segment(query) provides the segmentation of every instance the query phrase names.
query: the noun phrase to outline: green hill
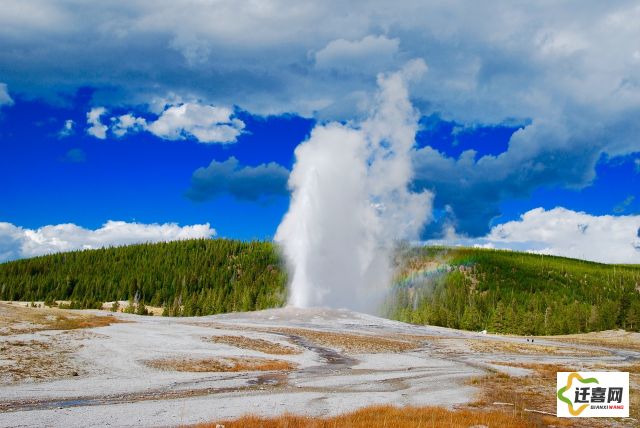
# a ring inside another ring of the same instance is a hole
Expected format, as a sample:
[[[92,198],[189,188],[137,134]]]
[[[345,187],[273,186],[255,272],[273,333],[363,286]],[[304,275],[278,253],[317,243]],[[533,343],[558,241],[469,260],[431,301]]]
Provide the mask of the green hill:
[[[203,239],[153,244],[147,244],[55,254],[0,264],[0,300],[46,301],[72,300],[72,308],[86,308],[99,307],[102,302],[137,299],[147,305],[165,306],[165,314],[187,316],[262,309],[282,305],[285,299],[286,275],[272,244],[267,242],[247,242],[219,239],[213,240]]]
[[[621,328],[640,331],[640,266],[608,265],[572,259],[508,251],[462,248],[422,247],[402,249],[397,256],[397,276],[391,296],[385,304],[384,311],[390,318],[421,324],[429,324],[471,330],[488,330],[494,332],[537,335],[574,333]]]
[[[607,265],[571,259],[507,251],[460,248],[426,247],[404,247],[396,253],[397,274],[391,292],[382,309],[383,314],[391,318],[419,324],[430,324],[456,328],[522,334],[563,334],[621,328],[638,331],[640,327],[640,266]],[[71,300],[74,308],[98,307],[104,301],[137,299],[147,305],[164,306],[166,315],[186,316],[261,309],[282,306],[286,299],[286,274],[274,245],[268,242],[246,242],[218,239],[140,245],[57,254],[0,264],[0,300]]]

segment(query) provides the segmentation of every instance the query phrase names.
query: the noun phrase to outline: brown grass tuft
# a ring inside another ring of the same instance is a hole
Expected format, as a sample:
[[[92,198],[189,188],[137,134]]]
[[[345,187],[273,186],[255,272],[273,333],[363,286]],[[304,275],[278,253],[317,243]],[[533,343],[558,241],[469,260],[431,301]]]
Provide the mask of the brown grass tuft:
[[[344,352],[353,354],[372,353],[402,352],[419,348],[423,341],[410,338],[405,338],[401,340],[378,336],[370,335],[319,331],[297,328],[279,328],[277,329],[269,329],[268,332],[299,336],[318,345],[339,349]]]
[[[0,335],[7,335],[29,333],[46,330],[68,330],[88,328],[103,327],[115,323],[124,322],[111,315],[93,315],[74,312],[70,310],[66,310],[46,308],[29,308],[14,304],[0,303]]]
[[[504,353],[526,355],[558,355],[562,356],[566,355],[575,356],[600,356],[611,355],[609,351],[593,349],[581,349],[563,346],[553,346],[530,343],[519,343],[500,340],[480,339],[467,339],[466,343],[475,353],[487,353],[491,354],[500,353]]]
[[[0,384],[8,384],[25,380],[40,380],[70,377],[78,375],[78,370],[72,360],[67,356],[73,351],[70,346],[55,340],[48,342],[33,340],[5,340],[0,342]]]
[[[242,336],[223,335],[225,336],[214,336],[207,339],[210,342],[226,344],[240,348],[253,350],[268,354],[277,355],[288,355],[299,354],[302,352],[299,348],[291,346],[287,346],[274,342],[266,341],[268,340],[250,338]]]
[[[587,370],[587,368],[567,367],[555,364],[543,364],[531,363],[527,364],[513,363],[496,363],[495,364],[524,368],[532,370],[533,374],[525,376],[513,377],[503,373],[496,373],[472,380],[471,384],[482,389],[476,402],[472,403],[471,407],[490,408],[507,408],[519,416],[528,420],[538,426],[555,426],[560,427],[583,426],[580,419],[556,418],[556,373],[579,370]],[[592,427],[609,426],[606,422],[601,420],[595,421],[590,420]]]
[[[543,338],[546,340],[551,340],[566,343],[572,343],[582,345],[598,346],[619,349],[628,349],[640,351],[640,333],[636,332],[629,332],[622,330],[617,330],[613,331],[607,331],[584,333],[571,335],[555,336],[548,336]]]
[[[296,366],[291,362],[280,360],[257,358],[246,358],[224,357],[226,358],[180,359],[175,358],[169,359],[145,360],[145,364],[151,367],[162,370],[169,370],[183,372],[230,372],[253,371],[288,371],[293,370]]]
[[[349,413],[333,417],[321,418],[287,415],[271,418],[263,418],[255,416],[247,416],[231,421],[222,421],[195,425],[199,428],[214,428],[218,425],[222,425],[226,428],[349,428],[360,428],[382,427],[389,428],[466,428],[474,426],[501,427],[507,428],[534,427],[534,424],[510,412],[501,411],[459,410],[450,410],[439,407],[411,407],[371,406]]]

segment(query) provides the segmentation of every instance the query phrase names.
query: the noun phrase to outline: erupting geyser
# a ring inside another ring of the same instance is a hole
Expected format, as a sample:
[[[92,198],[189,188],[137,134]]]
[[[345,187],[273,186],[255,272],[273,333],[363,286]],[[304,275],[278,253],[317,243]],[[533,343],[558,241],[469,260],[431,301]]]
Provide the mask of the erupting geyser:
[[[289,179],[292,195],[289,210],[278,228],[275,239],[283,248],[290,273],[290,304],[299,307],[327,305],[365,311],[375,310],[391,281],[391,251],[398,240],[416,238],[431,212],[432,195],[428,192],[412,193],[408,188],[413,172],[410,156],[418,125],[418,116],[409,100],[407,82],[421,75],[427,68],[421,60],[410,61],[400,72],[378,76],[378,90],[368,118],[362,122],[348,124],[332,123],[316,126],[308,139],[295,149],[296,162]]]

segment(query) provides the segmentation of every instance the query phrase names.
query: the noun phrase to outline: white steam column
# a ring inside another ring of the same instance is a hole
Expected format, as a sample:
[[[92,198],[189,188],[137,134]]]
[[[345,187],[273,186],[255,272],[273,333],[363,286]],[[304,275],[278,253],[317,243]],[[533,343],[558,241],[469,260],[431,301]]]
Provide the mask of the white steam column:
[[[422,60],[413,60],[397,73],[378,76],[378,90],[369,117],[361,123],[345,125],[336,123],[315,126],[309,138],[295,149],[296,162],[288,182],[292,193],[289,210],[278,228],[275,239],[283,248],[290,275],[290,304],[297,307],[323,306],[342,307],[363,311],[375,311],[391,282],[390,256],[395,242],[401,239],[415,239],[431,213],[432,196],[429,192],[413,193],[407,188],[413,175],[410,153],[414,145],[418,117],[409,100],[407,81],[420,76],[427,68]]]

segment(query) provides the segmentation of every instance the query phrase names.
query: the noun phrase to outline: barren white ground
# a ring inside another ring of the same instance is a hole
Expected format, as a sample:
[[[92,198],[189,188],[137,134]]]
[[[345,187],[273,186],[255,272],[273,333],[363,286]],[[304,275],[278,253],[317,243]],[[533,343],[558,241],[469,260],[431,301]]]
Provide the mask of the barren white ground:
[[[284,308],[250,313],[238,313],[196,318],[143,317],[118,313],[114,315],[129,322],[78,331],[46,331],[0,337],[0,342],[9,340],[48,341],[64,339],[73,351],[67,356],[78,368],[78,376],[55,380],[27,381],[0,384],[0,426],[25,427],[55,426],[64,427],[113,426],[171,426],[234,418],[244,414],[275,415],[285,412],[312,415],[332,415],[374,404],[453,406],[473,400],[476,391],[467,380],[488,373],[489,369],[508,370],[510,375],[527,375],[527,370],[494,365],[495,361],[573,364],[576,360],[576,351],[585,350],[579,357],[581,361],[620,363],[638,361],[640,352],[610,348],[608,355],[590,355],[594,347],[548,342],[554,346],[567,346],[567,351],[546,355],[539,352],[511,354],[499,350],[476,352],[469,343],[492,345],[500,341],[529,346],[525,338],[495,336],[428,326],[415,326],[344,310]],[[154,369],[145,364],[146,360],[164,358],[216,358],[228,356],[259,357],[292,361],[299,366],[292,372],[189,373]],[[291,333],[290,328],[401,339],[411,334],[420,345],[415,349],[403,352],[361,353],[345,351],[338,346],[322,346]],[[210,336],[239,335],[299,347],[302,353],[294,355],[272,355],[209,341]],[[94,314],[105,314],[98,311],[85,311]],[[536,339],[536,345],[546,343]]]

